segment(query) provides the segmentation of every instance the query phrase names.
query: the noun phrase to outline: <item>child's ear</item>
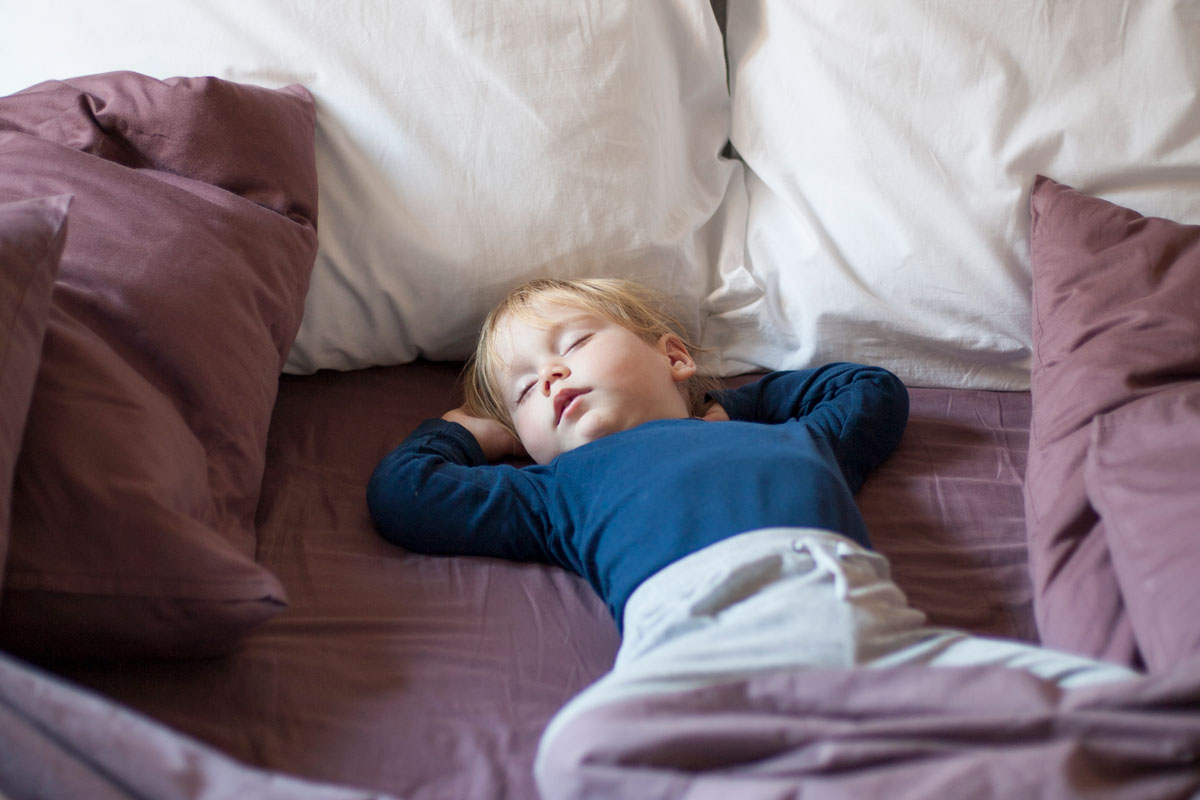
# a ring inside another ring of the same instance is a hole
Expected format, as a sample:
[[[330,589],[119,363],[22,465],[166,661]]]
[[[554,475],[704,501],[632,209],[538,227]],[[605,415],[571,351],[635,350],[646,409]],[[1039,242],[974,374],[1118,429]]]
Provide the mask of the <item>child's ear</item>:
[[[698,368],[695,362],[679,335],[668,333],[659,338],[658,345],[661,351],[667,356],[672,374],[673,379],[677,382],[682,382],[692,377]]]

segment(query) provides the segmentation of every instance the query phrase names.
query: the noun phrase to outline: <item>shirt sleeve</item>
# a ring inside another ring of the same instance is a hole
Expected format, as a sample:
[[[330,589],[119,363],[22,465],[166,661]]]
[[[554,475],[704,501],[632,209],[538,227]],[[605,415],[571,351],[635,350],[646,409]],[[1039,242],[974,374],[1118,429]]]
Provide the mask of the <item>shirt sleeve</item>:
[[[472,555],[496,557],[519,561],[550,561],[545,545],[545,500],[534,479],[513,466],[489,464],[472,434],[459,424],[438,419],[424,421],[404,442],[383,458],[370,478],[367,490],[368,508],[377,530],[385,539],[412,552],[441,555]]]
[[[834,363],[813,369],[771,373],[754,383],[712,394],[732,419],[772,424],[801,423],[828,441],[852,491],[858,491],[869,472],[887,459],[899,443],[907,423],[909,407],[907,390],[899,378],[884,368],[847,363]]]

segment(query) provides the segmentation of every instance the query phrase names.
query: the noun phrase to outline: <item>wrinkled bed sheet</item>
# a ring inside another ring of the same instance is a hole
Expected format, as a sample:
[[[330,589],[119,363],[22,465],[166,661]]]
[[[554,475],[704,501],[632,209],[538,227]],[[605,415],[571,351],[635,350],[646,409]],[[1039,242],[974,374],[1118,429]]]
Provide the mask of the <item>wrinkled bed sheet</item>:
[[[531,767],[542,728],[562,704],[608,669],[619,643],[616,626],[582,580],[554,568],[471,558],[444,559],[407,554],[374,535],[364,503],[364,485],[377,460],[421,420],[449,408],[458,365],[419,362],[399,367],[283,378],[270,433],[267,470],[258,514],[259,560],[282,580],[291,607],[250,635],[241,651],[229,658],[200,662],[52,665],[54,670],[253,767],[410,798],[535,797]],[[910,425],[898,453],[871,477],[859,497],[875,545],[892,559],[895,579],[932,621],[997,635],[1034,639],[1021,492],[1031,412],[1028,393],[913,389]],[[792,707],[783,700],[808,682],[794,675],[759,682],[695,703],[677,717],[698,736],[720,729],[744,700],[774,720],[789,707],[787,727],[840,737],[880,708],[886,728],[895,709],[872,698],[912,699],[921,720],[952,687],[927,696],[917,680],[888,674],[878,681],[854,676],[824,676],[816,684],[825,700],[819,709],[801,692]],[[1026,702],[1039,703],[1038,692],[1011,677],[986,676],[997,714]],[[717,752],[692,739],[673,751],[678,758],[707,760]],[[845,771],[836,749],[816,758],[822,773]],[[645,716],[638,710],[629,726],[631,743],[644,742]],[[926,746],[917,737],[904,746],[934,759],[941,738]],[[724,750],[732,760],[762,752],[752,736],[744,750]],[[858,768],[872,763],[869,747],[844,763]],[[629,721],[627,709],[615,712],[619,731]],[[962,739],[965,722],[955,717],[953,735]],[[827,752],[819,740],[802,757]],[[906,717],[905,738],[921,731]]]

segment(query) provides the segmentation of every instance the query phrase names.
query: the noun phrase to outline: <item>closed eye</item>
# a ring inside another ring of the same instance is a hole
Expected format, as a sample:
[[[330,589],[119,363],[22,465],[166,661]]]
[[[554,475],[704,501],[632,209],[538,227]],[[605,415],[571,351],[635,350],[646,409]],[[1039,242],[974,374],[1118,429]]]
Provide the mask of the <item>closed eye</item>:
[[[521,389],[516,399],[516,404],[519,405],[524,401],[535,384],[534,382],[530,382]]]
[[[569,352],[583,344],[589,339],[591,338],[592,334],[588,333],[577,339],[568,346],[564,352]]]

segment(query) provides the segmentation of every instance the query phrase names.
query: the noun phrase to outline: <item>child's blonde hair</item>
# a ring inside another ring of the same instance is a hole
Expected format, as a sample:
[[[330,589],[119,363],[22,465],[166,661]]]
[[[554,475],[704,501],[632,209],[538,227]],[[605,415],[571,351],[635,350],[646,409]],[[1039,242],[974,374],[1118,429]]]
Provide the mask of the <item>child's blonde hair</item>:
[[[649,343],[655,343],[665,334],[676,334],[693,356],[703,350],[691,341],[684,326],[667,311],[667,302],[661,294],[634,282],[613,278],[574,279],[539,278],[530,281],[514,289],[494,307],[484,320],[474,353],[467,362],[462,375],[464,410],[471,415],[495,420],[516,436],[516,431],[497,377],[500,363],[496,353],[496,332],[501,322],[510,316],[533,325],[541,324],[533,303],[540,301],[581,309],[617,323]],[[717,387],[716,379],[697,374],[685,383],[690,414],[699,415],[706,404],[705,393]]]

